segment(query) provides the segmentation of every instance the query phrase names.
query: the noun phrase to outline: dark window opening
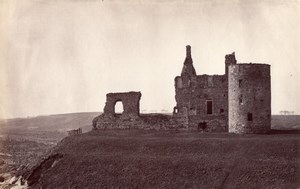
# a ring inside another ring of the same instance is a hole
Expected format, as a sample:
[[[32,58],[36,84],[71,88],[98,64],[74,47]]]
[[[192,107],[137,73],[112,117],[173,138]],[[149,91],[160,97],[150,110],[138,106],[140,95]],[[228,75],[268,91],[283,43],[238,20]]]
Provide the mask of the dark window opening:
[[[208,100],[207,103],[207,114],[212,114],[212,100]]]
[[[239,104],[242,104],[243,102],[243,96],[241,94],[239,97]]]
[[[253,117],[252,113],[248,113],[248,115],[247,113],[248,121],[253,121]]]
[[[239,87],[242,87],[242,80],[240,78],[239,83]]]
[[[198,123],[198,131],[205,130],[207,127],[207,123],[205,122],[200,122],[202,123]]]
[[[260,102],[263,102],[263,99],[261,99]]]
[[[220,113],[223,113],[224,111],[224,109],[220,109]]]

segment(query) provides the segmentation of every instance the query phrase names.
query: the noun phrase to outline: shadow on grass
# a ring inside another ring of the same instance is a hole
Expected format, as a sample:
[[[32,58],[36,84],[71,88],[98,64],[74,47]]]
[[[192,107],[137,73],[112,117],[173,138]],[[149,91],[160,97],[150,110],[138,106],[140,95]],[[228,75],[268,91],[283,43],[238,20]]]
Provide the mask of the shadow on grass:
[[[267,134],[271,135],[284,134],[300,134],[300,130],[277,130],[273,129]]]

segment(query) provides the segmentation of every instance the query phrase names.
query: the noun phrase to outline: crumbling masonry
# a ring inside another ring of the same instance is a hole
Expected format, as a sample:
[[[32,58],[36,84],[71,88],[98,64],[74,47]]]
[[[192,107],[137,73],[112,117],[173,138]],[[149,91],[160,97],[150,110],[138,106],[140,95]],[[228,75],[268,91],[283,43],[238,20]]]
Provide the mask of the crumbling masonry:
[[[148,114],[140,115],[139,102],[140,102],[141,94],[140,92],[136,92],[130,91],[132,92],[116,93],[110,93],[106,95],[106,102],[103,114],[102,114],[93,119],[93,129],[101,129],[103,130],[108,129],[169,129],[174,128],[174,124],[171,124],[171,116],[159,114]],[[115,104],[120,101],[121,101],[123,105],[124,110],[122,114],[115,113]]]
[[[229,54],[225,56],[225,75],[196,75],[191,55],[191,46],[186,46],[186,56],[182,70],[181,75],[175,78],[175,82],[176,100],[177,104],[173,113],[174,117],[180,124],[185,125],[186,128],[201,129],[208,131],[227,131],[237,133],[264,133],[270,131],[271,119],[271,102],[270,65],[264,64],[237,64],[235,53]]]
[[[104,113],[93,120],[93,124],[94,128],[104,128],[102,129],[110,128],[114,128],[117,124],[118,128],[129,128],[133,125],[133,123],[140,121],[139,112],[139,104],[141,96],[141,92],[129,92],[127,93],[110,93],[106,95],[106,103],[104,109]],[[116,114],[115,111],[115,106],[117,102],[121,101],[123,105],[125,111],[121,114]]]
[[[271,126],[271,94],[270,71],[270,65],[254,63],[248,63],[238,64],[234,53],[225,56],[225,75],[197,75],[193,65],[190,46],[186,46],[186,56],[180,76],[175,77],[175,93],[176,105],[173,110],[173,116],[162,115],[156,114],[140,115],[139,110],[139,103],[141,96],[141,92],[115,93],[111,93],[107,94],[107,99],[103,114],[97,117],[93,121],[93,125],[95,129],[119,128],[124,129],[134,128],[151,129],[185,129],[212,132],[254,133],[265,133],[269,131]],[[115,103],[122,100],[124,111],[122,115],[116,114],[114,110]]]

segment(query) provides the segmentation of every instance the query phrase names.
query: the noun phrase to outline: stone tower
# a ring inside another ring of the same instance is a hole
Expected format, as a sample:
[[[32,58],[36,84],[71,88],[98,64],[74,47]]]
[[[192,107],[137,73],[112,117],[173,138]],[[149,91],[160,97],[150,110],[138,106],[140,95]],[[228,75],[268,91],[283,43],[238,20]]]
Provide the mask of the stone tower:
[[[229,132],[238,133],[265,133],[269,131],[271,127],[271,93],[270,70],[270,65],[264,64],[251,64],[232,64],[228,66],[228,90],[229,112]]]

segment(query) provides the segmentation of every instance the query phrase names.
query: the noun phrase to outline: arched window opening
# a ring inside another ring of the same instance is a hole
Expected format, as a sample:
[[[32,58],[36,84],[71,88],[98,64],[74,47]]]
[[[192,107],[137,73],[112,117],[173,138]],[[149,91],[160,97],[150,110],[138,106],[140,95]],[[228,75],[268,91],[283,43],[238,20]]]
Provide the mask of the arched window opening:
[[[243,83],[241,78],[240,80],[239,78],[239,88],[243,87],[242,86],[242,82]]]
[[[115,105],[115,114],[122,114],[124,110],[123,104],[122,101],[117,101]]]

